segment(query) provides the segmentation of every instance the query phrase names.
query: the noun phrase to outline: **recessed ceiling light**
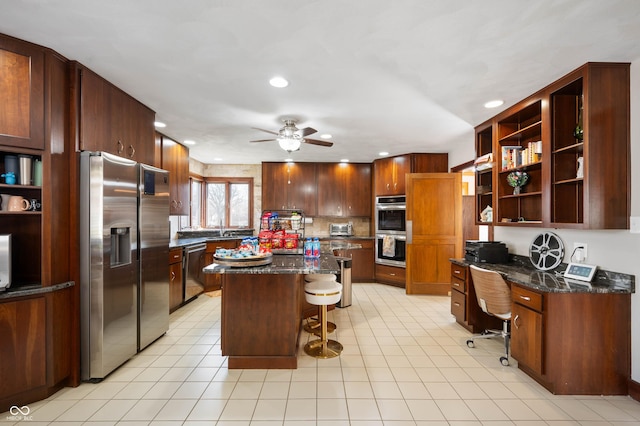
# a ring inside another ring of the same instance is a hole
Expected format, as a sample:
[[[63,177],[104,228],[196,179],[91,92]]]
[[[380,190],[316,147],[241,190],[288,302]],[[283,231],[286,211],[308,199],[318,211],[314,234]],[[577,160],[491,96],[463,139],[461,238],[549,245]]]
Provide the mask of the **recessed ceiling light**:
[[[286,158],[284,161],[288,163],[292,163],[295,161],[291,158]]]
[[[269,82],[273,87],[282,88],[287,87],[289,83],[285,78],[276,76],[270,79]]]
[[[384,152],[379,152],[379,156],[385,156],[389,155],[389,152],[383,151]]]
[[[347,159],[341,159],[340,162],[343,163],[347,163],[350,161]]]
[[[184,140],[184,144],[189,145],[195,145],[196,143],[195,141],[191,140]]]
[[[162,122],[156,121],[155,120],[154,125],[157,128],[165,128],[166,126],[166,124]]]
[[[215,157],[214,160],[215,161],[219,162],[222,161],[223,161],[223,159],[219,157]]]
[[[323,139],[331,139],[332,137],[332,135],[330,134],[322,134],[320,137]]]
[[[484,105],[485,108],[495,108],[500,106],[504,104],[504,101],[502,100],[491,100],[493,101],[486,102]]]

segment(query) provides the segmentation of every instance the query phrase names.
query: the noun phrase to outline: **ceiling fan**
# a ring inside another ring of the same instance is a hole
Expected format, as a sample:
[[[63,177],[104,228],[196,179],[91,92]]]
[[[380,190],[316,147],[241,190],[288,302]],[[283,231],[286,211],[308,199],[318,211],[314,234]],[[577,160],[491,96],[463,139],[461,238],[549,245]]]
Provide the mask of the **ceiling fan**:
[[[254,129],[269,133],[277,136],[276,138],[255,140],[249,141],[253,143],[258,142],[278,141],[280,147],[286,151],[291,152],[299,150],[301,143],[305,143],[327,147],[331,147],[334,143],[320,140],[306,138],[306,136],[316,133],[318,131],[310,127],[306,127],[302,129],[298,129],[295,125],[296,121],[291,119],[287,119],[283,120],[285,124],[278,132],[253,127]]]

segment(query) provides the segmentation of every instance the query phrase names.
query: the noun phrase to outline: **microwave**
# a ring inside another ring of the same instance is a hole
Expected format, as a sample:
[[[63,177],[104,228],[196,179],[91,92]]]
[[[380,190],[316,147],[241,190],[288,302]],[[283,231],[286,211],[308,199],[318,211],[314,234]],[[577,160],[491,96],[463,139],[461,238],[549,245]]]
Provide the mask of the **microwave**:
[[[376,197],[375,212],[375,227],[376,233],[391,233],[406,234],[406,196],[402,195],[403,196],[394,196]]]

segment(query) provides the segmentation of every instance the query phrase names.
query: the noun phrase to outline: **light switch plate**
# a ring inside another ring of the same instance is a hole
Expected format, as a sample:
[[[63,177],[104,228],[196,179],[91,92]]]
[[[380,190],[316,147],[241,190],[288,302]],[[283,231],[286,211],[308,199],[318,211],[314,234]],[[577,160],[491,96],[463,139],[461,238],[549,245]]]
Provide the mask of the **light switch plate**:
[[[631,216],[630,219],[630,232],[633,233],[640,233],[640,217],[638,216]]]

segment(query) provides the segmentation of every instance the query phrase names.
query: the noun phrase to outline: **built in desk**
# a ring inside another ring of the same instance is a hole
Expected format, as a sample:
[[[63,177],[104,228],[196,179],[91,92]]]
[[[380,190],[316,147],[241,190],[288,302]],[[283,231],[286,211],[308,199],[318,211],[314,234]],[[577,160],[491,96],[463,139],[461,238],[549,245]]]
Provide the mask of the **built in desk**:
[[[535,269],[527,257],[511,255],[511,263],[503,264],[474,263],[463,259],[450,259],[452,274],[452,312],[459,323],[471,331],[474,327],[473,322],[480,318],[468,266],[472,265],[499,272],[511,286],[512,300],[511,339],[511,357],[518,361],[518,367],[554,394],[599,395],[628,395],[631,365],[630,337],[631,333],[631,295],[635,290],[635,276],[600,269],[591,283],[564,279],[559,271],[563,271],[567,264],[562,264],[554,270],[542,271]]]
[[[297,355],[302,319],[317,313],[317,307],[307,303],[304,296],[304,275],[320,273],[325,274],[338,274],[340,269],[338,263],[333,255],[323,254],[317,259],[308,259],[300,255],[273,255],[272,263],[264,266],[246,267],[236,267],[224,266],[215,263],[204,268],[205,274],[220,274],[222,285],[221,340],[222,355],[228,356],[228,368],[233,369],[293,369],[297,368]]]

